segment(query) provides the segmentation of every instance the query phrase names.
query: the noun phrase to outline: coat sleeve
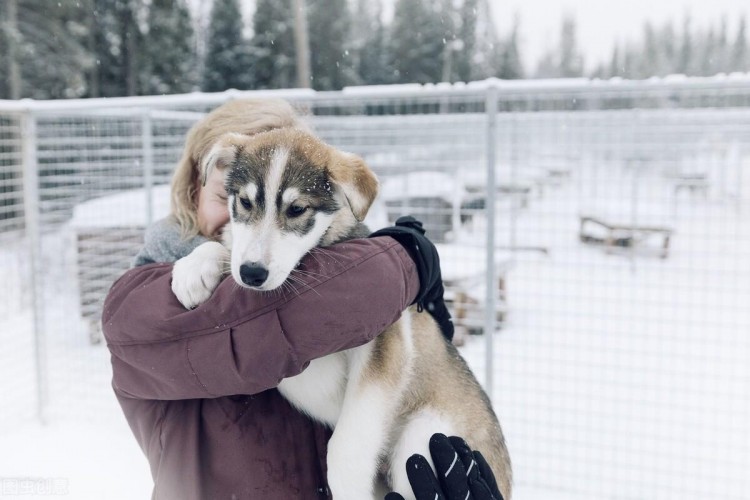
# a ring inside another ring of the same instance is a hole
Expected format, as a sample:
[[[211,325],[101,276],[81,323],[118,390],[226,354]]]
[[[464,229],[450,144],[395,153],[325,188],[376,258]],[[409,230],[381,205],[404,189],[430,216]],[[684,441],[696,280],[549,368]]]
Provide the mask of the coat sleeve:
[[[263,293],[240,288],[229,277],[222,282],[207,302],[192,310],[184,309],[171,292],[171,264],[153,264],[129,270],[113,286],[105,300],[102,323],[113,366],[113,385],[118,395],[130,398],[171,400],[215,397],[238,394],[253,394],[275,387],[282,379],[301,373],[312,359],[367,343],[399,318],[401,313],[416,297],[420,285],[416,269],[406,250],[391,238],[373,238],[350,241],[315,251],[303,259],[290,286],[281,291]]]

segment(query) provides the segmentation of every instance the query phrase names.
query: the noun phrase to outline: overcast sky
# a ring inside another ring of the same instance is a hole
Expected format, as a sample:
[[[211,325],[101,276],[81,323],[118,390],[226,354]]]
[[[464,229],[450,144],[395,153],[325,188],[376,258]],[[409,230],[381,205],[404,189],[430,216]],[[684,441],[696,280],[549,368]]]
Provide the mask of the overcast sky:
[[[644,22],[648,20],[659,26],[668,21],[672,21],[676,27],[681,25],[686,12],[690,13],[693,26],[717,25],[723,13],[727,15],[730,29],[734,32],[738,18],[750,12],[750,0],[531,0],[487,0],[493,12],[493,17],[501,33],[508,33],[515,11],[521,16],[522,51],[527,71],[532,70],[531,61],[537,61],[540,54],[558,42],[560,22],[563,13],[570,13],[577,19],[579,43],[590,66],[600,61],[609,59],[615,42],[636,38],[640,35]]]

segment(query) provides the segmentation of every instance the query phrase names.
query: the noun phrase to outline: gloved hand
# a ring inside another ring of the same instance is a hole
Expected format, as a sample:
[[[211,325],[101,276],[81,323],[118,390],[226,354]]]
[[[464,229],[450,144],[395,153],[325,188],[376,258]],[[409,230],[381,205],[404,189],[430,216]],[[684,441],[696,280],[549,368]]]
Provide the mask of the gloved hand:
[[[408,477],[416,500],[503,500],[492,471],[480,452],[471,450],[463,439],[456,437],[449,438],[442,434],[434,434],[430,441],[430,451],[439,479],[435,475],[427,460],[421,455],[415,454],[408,459],[406,464]],[[400,494],[393,492],[387,494],[384,500],[405,500]]]
[[[395,226],[384,228],[372,233],[369,237],[388,236],[394,238],[405,247],[416,264],[420,282],[420,290],[415,302],[420,310],[427,310],[433,317],[439,325],[444,335],[449,341],[453,339],[454,329],[450,314],[443,300],[444,290],[438,253],[434,245],[424,234],[422,223],[411,216],[403,216],[396,221]]]

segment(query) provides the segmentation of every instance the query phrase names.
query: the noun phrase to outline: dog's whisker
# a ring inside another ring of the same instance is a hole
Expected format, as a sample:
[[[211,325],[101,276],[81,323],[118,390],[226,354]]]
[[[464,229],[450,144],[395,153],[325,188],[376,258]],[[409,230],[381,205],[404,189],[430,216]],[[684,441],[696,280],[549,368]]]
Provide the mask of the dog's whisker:
[[[311,249],[309,253],[311,257],[315,259],[315,260],[319,265],[323,265],[323,262],[319,259],[317,255],[315,255],[314,249]]]
[[[312,271],[298,269],[297,271],[304,274],[312,276],[318,276],[325,277],[329,275],[326,273],[320,273]]]
[[[320,293],[312,286],[308,283],[295,277],[294,282],[315,293],[320,296]]]
[[[306,282],[298,277],[293,275],[294,271],[293,273],[289,275],[289,280],[293,281],[294,282],[306,287],[320,296],[320,294],[316,289]]]
[[[296,287],[294,285],[294,279],[290,279],[292,280],[287,280],[285,283],[286,286],[290,291],[292,293],[295,295],[299,296],[300,294]]]
[[[299,274],[303,276],[315,278],[324,278],[328,276],[328,275],[321,273],[317,273],[304,270],[300,270],[299,269],[292,271],[295,273]]]
[[[330,258],[332,260],[337,264],[341,264],[341,262],[336,258],[334,253],[329,250],[322,247],[314,247],[310,252],[311,255],[315,255],[315,253],[319,253],[326,257]]]
[[[296,269],[293,269],[289,275],[290,276],[298,276],[296,277],[303,276],[324,276],[322,275],[317,273],[313,273],[308,271]]]
[[[312,288],[306,282],[299,277],[292,274],[290,274],[288,278],[289,285],[298,284]]]
[[[318,248],[319,251],[325,256],[329,258],[338,264],[342,264],[342,262],[337,258],[335,253],[333,251],[323,248]]]
[[[283,284],[285,288],[290,290],[294,289],[293,285],[296,281],[294,277],[290,275],[287,279]]]

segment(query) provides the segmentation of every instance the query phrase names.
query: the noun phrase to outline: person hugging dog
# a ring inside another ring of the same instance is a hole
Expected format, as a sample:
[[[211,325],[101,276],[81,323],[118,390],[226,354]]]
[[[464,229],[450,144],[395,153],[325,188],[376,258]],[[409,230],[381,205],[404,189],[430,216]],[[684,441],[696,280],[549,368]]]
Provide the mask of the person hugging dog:
[[[249,135],[284,127],[307,127],[286,101],[274,99],[229,101],[192,126],[172,181],[171,215],[147,228],[144,245],[131,268],[112,287],[104,304],[102,326],[111,354],[114,391],[134,435],[150,463],[154,486],[152,499],[178,500],[249,499],[278,500],[331,498],[327,483],[326,450],[331,431],[295,409],[275,388],[282,379],[301,373],[312,359],[367,343],[396,320],[411,303],[428,300],[445,335],[452,336],[452,324],[442,299],[442,281],[434,247],[413,223],[393,226],[376,237],[354,240],[328,247],[329,259],[304,258],[308,278],[299,293],[282,295],[241,290],[230,280],[224,280],[206,302],[188,311],[177,300],[171,290],[172,264],[206,241],[218,240],[229,218],[222,171],[215,169],[202,185],[198,165],[220,136],[228,132]],[[414,492],[399,492],[410,498],[502,500],[501,494],[482,456],[458,438],[434,435],[430,443],[431,457],[412,456],[406,465]],[[427,458],[431,459],[438,472],[436,477]],[[388,500],[403,498],[393,491]],[[463,474],[445,472],[460,468]]]

